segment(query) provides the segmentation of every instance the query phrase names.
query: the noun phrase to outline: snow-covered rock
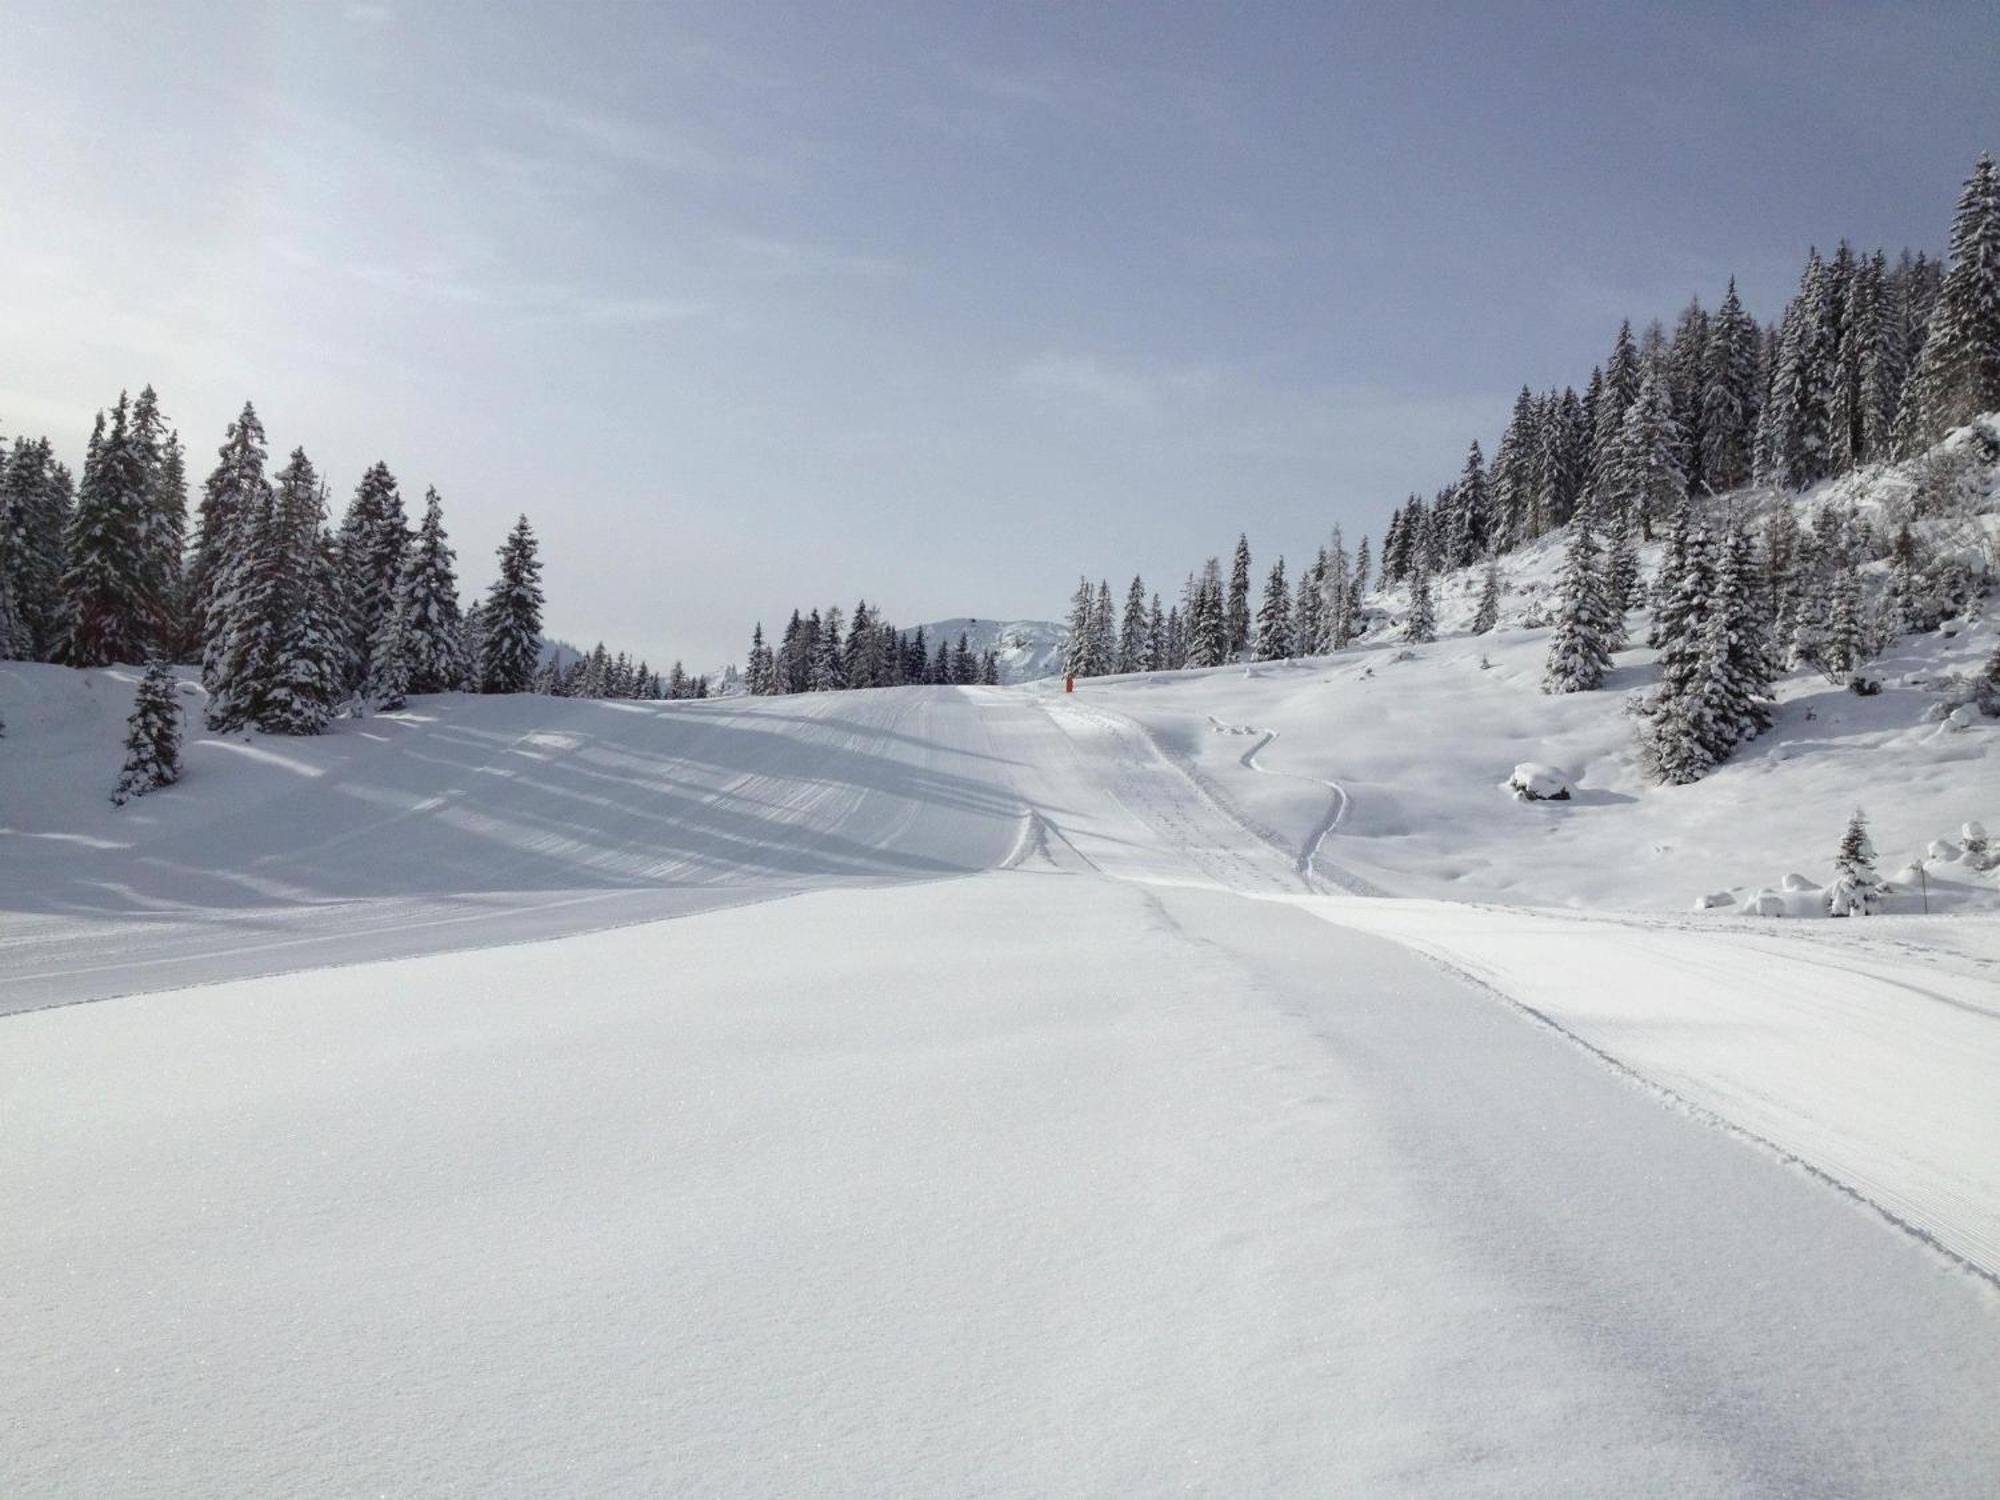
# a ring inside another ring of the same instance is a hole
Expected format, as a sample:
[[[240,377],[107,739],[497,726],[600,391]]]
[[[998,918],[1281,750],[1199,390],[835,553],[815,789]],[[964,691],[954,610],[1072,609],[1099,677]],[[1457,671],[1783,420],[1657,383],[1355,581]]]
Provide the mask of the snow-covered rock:
[[[1568,801],[1571,796],[1570,781],[1566,773],[1557,768],[1538,762],[1524,762],[1516,765],[1506,785],[1512,794],[1522,801]]]

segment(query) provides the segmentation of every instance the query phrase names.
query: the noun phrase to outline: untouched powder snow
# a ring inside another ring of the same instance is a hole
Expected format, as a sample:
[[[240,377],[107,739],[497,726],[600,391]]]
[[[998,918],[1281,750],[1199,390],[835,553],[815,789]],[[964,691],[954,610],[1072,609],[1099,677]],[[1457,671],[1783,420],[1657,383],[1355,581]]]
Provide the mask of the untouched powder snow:
[[[1224,893],[1028,872],[841,893],[554,942],[215,986],[11,1018],[0,1076],[7,1107],[0,1307],[15,1363],[0,1400],[0,1486],[10,1493],[1215,1493],[1986,1495],[2000,1479],[1992,1312],[1969,1285],[1814,1181],[1691,1121],[1399,948]]]
[[[0,1009],[0,1323],[13,1364],[0,1389],[0,1494],[1240,1493],[1987,1496],[2000,1487],[1999,919],[1989,915],[1774,924],[1682,913],[1694,892],[1823,867],[1851,804],[1867,802],[1885,854],[1996,815],[1992,721],[1935,742],[1910,728],[1919,690],[1819,706],[1794,684],[1777,732],[1722,775],[1665,794],[1635,779],[1611,698],[1534,694],[1535,631],[1518,639],[1359,651],[1325,661],[1038,689],[918,689],[695,705],[439,697],[312,741],[194,738],[183,783],[118,810],[107,803],[130,675],[0,665]],[[1529,759],[1573,777],[1570,803],[1521,804],[1503,782]]]

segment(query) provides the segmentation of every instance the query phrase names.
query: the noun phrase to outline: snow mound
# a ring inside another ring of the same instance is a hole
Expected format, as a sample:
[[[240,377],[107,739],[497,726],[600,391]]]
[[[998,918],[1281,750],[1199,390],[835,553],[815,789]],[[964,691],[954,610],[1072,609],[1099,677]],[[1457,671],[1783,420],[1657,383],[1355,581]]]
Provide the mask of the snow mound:
[[[1568,801],[1571,797],[1570,778],[1557,768],[1539,762],[1524,762],[1517,765],[1505,786],[1521,801]]]

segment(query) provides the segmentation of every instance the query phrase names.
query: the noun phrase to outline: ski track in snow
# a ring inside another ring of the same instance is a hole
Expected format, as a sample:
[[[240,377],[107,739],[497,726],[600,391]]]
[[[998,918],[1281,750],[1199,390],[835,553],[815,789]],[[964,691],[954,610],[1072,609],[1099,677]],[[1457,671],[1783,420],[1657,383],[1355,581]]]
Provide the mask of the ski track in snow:
[[[453,699],[300,746],[202,742],[192,769],[238,788],[223,816],[196,779],[121,816],[61,798],[67,744],[0,793],[11,840],[0,993],[0,1019],[1,1185],[0,1313],[29,1362],[0,1395],[0,1489],[22,1493],[271,1492],[1133,1493],[1185,1489],[1258,1493],[1987,1496],[2000,1487],[2000,1276],[1991,957],[1897,938],[1392,897],[1321,855],[1357,809],[1343,783],[1268,766],[1281,731],[1206,721],[1256,742],[1218,766],[1183,752],[1141,688],[1082,694],[945,688],[672,707]]]

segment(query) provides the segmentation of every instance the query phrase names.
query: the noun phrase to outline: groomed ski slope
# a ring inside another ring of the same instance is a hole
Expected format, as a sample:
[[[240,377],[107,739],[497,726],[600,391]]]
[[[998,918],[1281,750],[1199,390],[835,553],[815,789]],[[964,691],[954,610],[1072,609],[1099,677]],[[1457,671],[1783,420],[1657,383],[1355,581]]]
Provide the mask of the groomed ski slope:
[[[312,742],[200,741],[185,785],[113,812],[82,763],[116,758],[117,675],[0,667],[0,821],[8,830],[0,979],[0,1245],[0,1493],[764,1494],[1990,1495],[2000,1483],[2000,1380],[1992,918],[1772,927],[1341,894],[1399,887],[1359,841],[1368,798],[1304,745],[1315,724],[1265,678],[1220,672],[1081,692],[910,690],[701,706],[439,698]]]

